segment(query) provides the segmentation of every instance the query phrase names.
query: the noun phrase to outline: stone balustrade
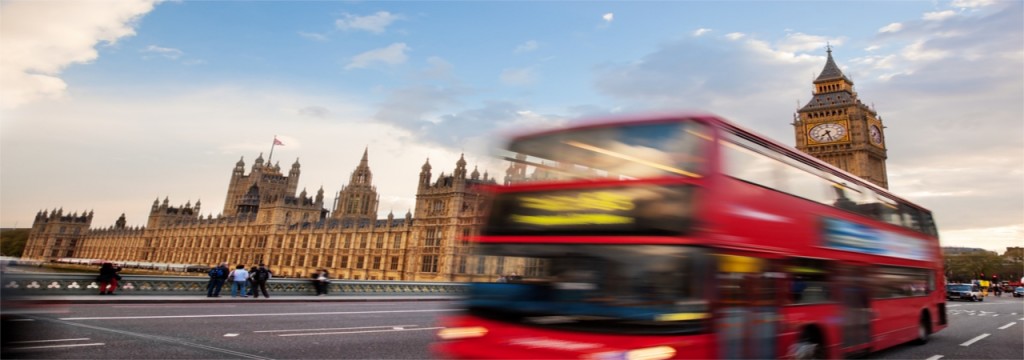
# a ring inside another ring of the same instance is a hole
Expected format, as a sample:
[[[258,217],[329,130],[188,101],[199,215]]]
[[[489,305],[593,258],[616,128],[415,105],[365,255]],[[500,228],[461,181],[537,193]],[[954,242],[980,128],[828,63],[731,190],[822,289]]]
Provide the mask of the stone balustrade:
[[[98,283],[94,274],[44,273],[22,273],[4,272],[0,278],[0,287],[5,295],[93,295],[98,293]],[[370,281],[350,280],[332,280],[329,289],[329,295],[362,296],[456,296],[463,295],[467,290],[466,284],[442,282]],[[119,282],[117,292],[124,295],[205,295],[209,278],[192,276],[168,276],[124,275]],[[275,278],[268,281],[268,290],[271,294],[284,295],[295,295],[316,294],[311,279]],[[229,282],[223,286],[222,295],[230,293]]]

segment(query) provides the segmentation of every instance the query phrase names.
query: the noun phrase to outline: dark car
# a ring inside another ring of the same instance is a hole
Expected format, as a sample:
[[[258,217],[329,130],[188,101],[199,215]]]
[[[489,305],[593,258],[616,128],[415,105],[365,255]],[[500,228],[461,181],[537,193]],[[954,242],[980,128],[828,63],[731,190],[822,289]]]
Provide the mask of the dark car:
[[[946,296],[948,300],[960,300],[979,301],[983,301],[983,296],[982,298],[980,287],[976,285],[966,284],[950,284],[946,286]]]
[[[1013,292],[1013,296],[1016,297],[1024,297],[1024,287],[1016,287]]]

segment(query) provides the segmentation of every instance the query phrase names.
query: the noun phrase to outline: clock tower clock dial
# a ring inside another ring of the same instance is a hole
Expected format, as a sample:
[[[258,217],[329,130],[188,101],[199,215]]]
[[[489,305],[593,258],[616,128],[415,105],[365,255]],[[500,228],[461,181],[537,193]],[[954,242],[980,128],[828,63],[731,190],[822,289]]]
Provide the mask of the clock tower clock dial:
[[[837,123],[824,123],[812,127],[808,135],[815,141],[819,143],[824,143],[833,142],[841,140],[846,136],[847,132],[846,128],[842,125]]]
[[[876,125],[871,125],[869,128],[869,134],[871,142],[877,145],[881,145],[882,143],[882,136],[880,128]]]

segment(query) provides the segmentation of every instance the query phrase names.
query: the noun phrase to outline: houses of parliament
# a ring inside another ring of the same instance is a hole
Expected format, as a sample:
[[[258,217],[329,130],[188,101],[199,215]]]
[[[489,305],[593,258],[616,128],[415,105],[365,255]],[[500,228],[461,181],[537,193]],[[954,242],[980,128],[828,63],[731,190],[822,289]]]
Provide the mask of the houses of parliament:
[[[492,281],[500,275],[523,271],[522,259],[476,256],[468,239],[477,234],[484,220],[484,186],[498,185],[498,179],[468,171],[464,157],[455,162],[454,171],[434,177],[429,159],[423,164],[417,182],[415,209],[400,217],[390,214],[384,219],[377,218],[379,194],[373,184],[367,149],[334,203],[325,205],[323,188],[311,195],[304,190],[296,194],[302,167],[297,160],[285,174],[279,166],[265,162],[261,154],[248,169],[241,158],[231,171],[224,208],[219,216],[200,216],[201,202],[172,206],[167,198],[153,201],[145,227],[128,227],[124,214],[108,228],[92,228],[93,213],[67,214],[60,210],[38,212],[22,257],[46,261],[65,257],[181,264],[266,264],[279,276],[301,277],[323,267],[336,278],[359,280],[452,281]],[[829,47],[826,65],[813,83],[812,99],[796,112],[793,123],[797,148],[887,189],[885,164],[886,152],[882,121],[875,111],[862,103],[853,89],[853,83],[836,65]],[[526,174],[523,167],[510,165],[502,184],[523,181],[541,174]],[[332,204],[334,211],[325,210]]]

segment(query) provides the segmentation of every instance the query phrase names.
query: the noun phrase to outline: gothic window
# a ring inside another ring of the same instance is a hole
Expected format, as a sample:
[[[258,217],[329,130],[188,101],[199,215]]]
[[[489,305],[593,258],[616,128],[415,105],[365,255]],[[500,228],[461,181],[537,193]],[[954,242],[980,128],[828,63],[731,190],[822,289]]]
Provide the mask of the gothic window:
[[[368,248],[368,235],[366,234],[362,234],[361,233],[360,238],[359,248],[364,249]]]
[[[360,256],[356,257],[356,264],[355,268],[358,269],[363,269],[365,265],[365,256]]]
[[[393,244],[393,248],[398,249],[400,249],[402,244],[402,235],[403,234],[399,233],[394,235]]]
[[[479,274],[483,274],[485,273],[486,261],[484,256],[477,256],[477,266],[476,273]]]
[[[310,266],[315,267],[319,267],[320,265],[320,257],[315,255],[311,257],[311,262]]]
[[[503,274],[504,272],[505,262],[505,258],[503,257],[498,257],[496,260],[496,268],[495,273],[499,275]]]
[[[398,270],[399,266],[399,257],[395,256],[396,257],[391,257],[390,262],[390,270]]]
[[[348,261],[349,261],[349,257],[347,256],[343,256],[340,258],[340,262],[339,267],[342,268],[347,268],[349,264]]]
[[[306,259],[305,255],[298,255],[297,257],[296,266],[306,266]]]
[[[308,248],[309,242],[309,240],[308,235],[304,235],[302,238],[301,248],[306,249],[304,248]]]
[[[62,234],[64,234],[66,230],[67,229],[63,226],[62,225],[59,229],[59,233]]]
[[[421,272],[434,273],[438,272],[438,257],[435,255],[426,255],[422,257]]]
[[[383,249],[384,247],[384,234],[379,234],[377,235],[376,244],[376,248],[379,249]]]
[[[373,257],[372,269],[383,269],[381,265],[382,265],[381,258],[380,256],[377,256]]]
[[[458,264],[457,273],[466,273],[466,268],[467,260],[465,256],[460,256],[458,259]]]
[[[426,236],[424,240],[424,247],[435,247],[440,246],[441,240],[441,232],[439,228],[434,227],[427,229]]]
[[[469,228],[464,228],[462,232],[462,237],[460,240],[460,244],[464,246],[468,246],[471,233],[471,229]]]
[[[342,247],[347,248],[351,248],[352,242],[352,234],[347,234],[345,235],[344,246]]]
[[[315,240],[315,249],[320,249],[322,246],[322,235],[316,235]]]
[[[327,256],[326,258],[326,262],[325,266],[328,267],[333,268],[335,264],[334,263],[335,257],[333,256]]]

